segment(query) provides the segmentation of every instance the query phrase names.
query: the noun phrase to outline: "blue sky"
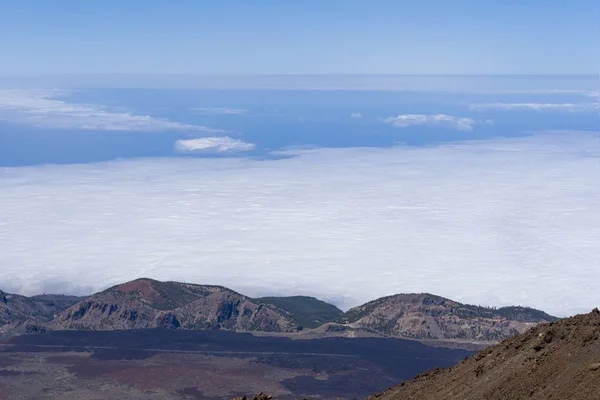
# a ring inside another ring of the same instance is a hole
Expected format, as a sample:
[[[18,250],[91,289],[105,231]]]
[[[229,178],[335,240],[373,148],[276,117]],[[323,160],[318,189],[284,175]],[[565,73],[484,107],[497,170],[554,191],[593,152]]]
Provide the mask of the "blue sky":
[[[595,0],[465,1],[428,0],[420,1],[358,1],[354,0],[306,1],[198,1],[134,0],[128,1],[25,0],[0,3],[0,56],[0,75],[76,73],[191,74],[203,73],[296,74],[364,73],[419,74],[597,74],[600,63],[599,3]]]
[[[529,85],[521,85],[522,78],[489,78],[484,85],[472,82],[477,78],[461,78],[462,85],[453,84],[444,89],[444,81],[436,80],[439,87],[426,90],[344,90],[177,89],[112,88],[94,89],[0,89],[0,166],[21,166],[52,163],[65,164],[105,161],[127,158],[156,157],[212,157],[219,156],[277,158],[279,151],[292,147],[391,147],[396,145],[427,146],[442,143],[529,135],[537,131],[564,130],[593,130],[598,126],[598,101],[593,95],[594,79],[525,79]],[[184,143],[214,146],[187,151],[180,147]]]
[[[600,199],[599,4],[595,1],[252,1],[24,1],[0,2],[0,205],[0,289],[19,293],[62,292],[84,294],[139,277],[224,285],[253,296],[301,294],[314,295],[346,308],[383,296],[403,292],[429,292],[466,302],[494,306],[517,304],[537,307],[561,316],[598,307]]]

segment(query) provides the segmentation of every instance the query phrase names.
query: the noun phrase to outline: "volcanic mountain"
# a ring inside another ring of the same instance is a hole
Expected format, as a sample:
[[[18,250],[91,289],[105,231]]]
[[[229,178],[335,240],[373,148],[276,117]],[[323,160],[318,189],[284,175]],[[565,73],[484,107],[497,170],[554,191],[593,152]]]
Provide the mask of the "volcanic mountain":
[[[94,295],[68,308],[59,314],[49,325],[55,329],[96,330],[110,330],[152,328],[175,328],[205,330],[210,329],[221,329],[247,331],[280,332],[295,332],[297,328],[292,318],[288,316],[281,310],[261,304],[257,304],[247,297],[224,287],[170,282],[162,282],[144,278],[115,286]]]
[[[512,399],[555,400],[585,400],[600,399],[600,312],[596,308],[591,314],[578,315],[551,323],[541,324],[525,333],[506,340],[497,345],[488,348],[465,360],[455,367],[444,369],[434,369],[396,387],[369,398],[380,400],[498,400]]]
[[[371,331],[382,335],[423,340],[459,340],[481,342],[496,342],[523,332],[541,322],[550,322],[558,319],[541,311],[525,307],[512,306],[497,309],[464,304],[438,296],[427,294],[401,294],[378,299],[352,309],[345,313],[340,320],[347,326]]]

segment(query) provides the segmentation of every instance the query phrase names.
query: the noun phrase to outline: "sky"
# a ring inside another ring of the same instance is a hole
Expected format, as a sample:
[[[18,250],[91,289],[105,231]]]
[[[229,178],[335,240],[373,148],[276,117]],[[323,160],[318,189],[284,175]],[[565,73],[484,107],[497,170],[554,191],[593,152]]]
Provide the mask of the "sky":
[[[88,294],[139,277],[223,285],[251,296],[312,295],[347,309],[382,296],[410,292],[428,292],[473,304],[532,306],[562,317],[589,310],[598,305],[600,218],[600,156],[599,5],[593,1],[415,2],[277,2],[127,1],[56,1],[0,2],[0,36],[0,79],[0,289],[21,294],[56,293]]]
[[[119,73],[138,74],[542,74],[597,74],[600,66],[600,5],[596,0],[462,1],[431,0],[411,1],[306,0],[302,1],[246,0],[205,1],[183,0],[175,2],[165,0],[97,1],[62,0],[24,0],[0,2],[0,53],[0,75]]]

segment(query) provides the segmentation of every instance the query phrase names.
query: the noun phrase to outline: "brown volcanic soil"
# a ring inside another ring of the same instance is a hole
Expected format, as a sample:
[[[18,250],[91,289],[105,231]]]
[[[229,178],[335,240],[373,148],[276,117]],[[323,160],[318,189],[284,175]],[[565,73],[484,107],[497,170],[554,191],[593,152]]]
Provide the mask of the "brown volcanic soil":
[[[573,317],[548,324],[542,324],[521,335],[508,339],[465,360],[455,367],[442,370],[435,369],[397,387],[371,397],[380,400],[499,400],[516,399],[553,400],[600,400],[600,313],[596,308],[592,313]]]

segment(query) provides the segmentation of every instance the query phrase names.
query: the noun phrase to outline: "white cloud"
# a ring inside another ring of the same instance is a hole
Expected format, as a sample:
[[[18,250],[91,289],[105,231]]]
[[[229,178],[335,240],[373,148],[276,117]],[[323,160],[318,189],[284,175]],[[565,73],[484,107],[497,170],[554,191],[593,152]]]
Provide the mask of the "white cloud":
[[[317,294],[347,307],[396,292],[430,292],[471,303],[493,305],[520,304],[535,306],[559,315],[588,311],[598,304],[600,273],[599,143],[595,133],[560,133],[546,135],[453,144],[423,148],[400,147],[389,149],[363,148],[306,150],[294,158],[271,160],[186,158],[118,161],[85,165],[0,168],[0,287],[29,294],[50,289],[57,282],[68,282],[96,290],[140,276],[223,285],[254,295],[277,293]]]
[[[213,114],[220,115],[242,115],[247,113],[250,111],[247,109],[223,108],[195,108],[192,110],[199,114],[204,115],[209,115]]]
[[[185,152],[215,152],[220,153],[252,151],[255,147],[255,145],[251,143],[247,143],[240,140],[229,138],[231,137],[205,137],[196,139],[178,140],[175,144],[176,151]]]
[[[489,110],[487,109],[508,111],[513,110],[532,110],[539,111],[554,110],[572,112],[581,112],[598,110],[600,106],[598,103],[579,104],[567,103],[483,103],[481,104],[474,104],[470,105],[470,109],[475,110]]]
[[[600,91],[591,91],[586,94],[588,97],[599,98],[600,98]]]
[[[492,121],[477,121],[471,118],[458,117],[442,114],[431,114],[427,115],[423,114],[401,114],[395,117],[382,118],[381,121],[388,124],[401,128],[417,125],[435,126],[464,131],[469,131],[473,130],[474,125],[478,123],[492,124]]]
[[[350,114],[350,118],[357,119],[361,118],[364,116],[359,112],[355,112]]]
[[[63,92],[52,90],[11,90],[1,89],[0,94],[0,119],[12,123],[23,124],[46,128],[119,131],[142,131],[147,132],[176,130],[181,131],[207,132],[214,133],[224,132],[223,130],[197,125],[191,125],[145,115],[137,115],[126,112],[108,111],[105,107],[87,104],[73,104],[54,98]]]

